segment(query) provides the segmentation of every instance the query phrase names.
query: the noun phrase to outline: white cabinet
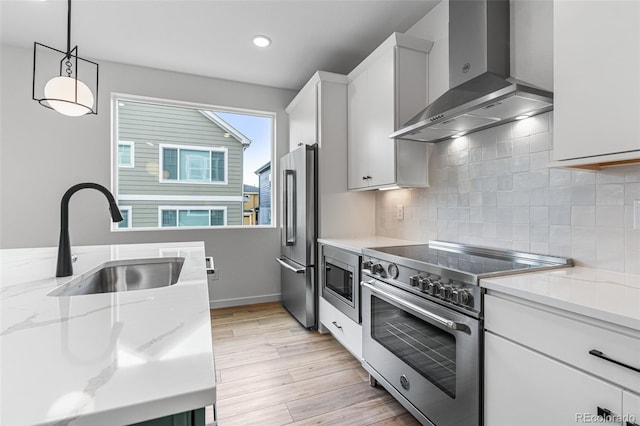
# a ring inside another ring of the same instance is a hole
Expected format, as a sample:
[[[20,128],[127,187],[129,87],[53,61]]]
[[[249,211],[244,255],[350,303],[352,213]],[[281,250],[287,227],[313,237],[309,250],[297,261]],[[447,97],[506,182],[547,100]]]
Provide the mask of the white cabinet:
[[[320,297],[319,306],[319,321],[321,325],[321,331],[328,331],[348,350],[360,361],[362,361],[362,326],[350,319],[328,302],[322,297]]]
[[[427,79],[428,53],[432,46],[432,42],[396,33],[390,37],[349,74],[348,97],[348,189],[371,189],[396,186],[405,187],[424,187],[428,185],[427,155],[427,143],[389,139],[389,135],[427,106]]]
[[[640,160],[640,127],[637,122],[640,114],[640,2],[623,0],[603,1],[580,1],[558,0],[554,3],[554,114],[553,159],[561,166],[583,166]]]
[[[544,425],[563,426],[574,426],[581,423],[592,423],[584,420],[585,416],[597,416],[598,407],[618,414],[622,413],[620,389],[594,377],[489,332],[485,332],[485,419],[484,424],[494,426],[540,426]]]
[[[640,346],[640,332],[517,298],[493,292],[484,296],[485,318],[484,373],[484,423],[491,426],[514,425],[549,425],[560,426],[587,423],[602,423],[598,416],[611,415],[611,424],[632,426],[640,420],[636,414],[640,407],[640,385],[639,372],[589,353],[596,349],[608,358],[638,369]]]
[[[347,188],[347,76],[333,73],[318,71],[310,79],[285,109],[289,116],[289,140],[290,150],[294,150],[301,144],[318,144],[317,157],[318,203],[318,236],[322,237],[339,235],[345,237],[353,237],[372,234],[375,227],[374,216],[375,207],[373,194],[349,192]]]

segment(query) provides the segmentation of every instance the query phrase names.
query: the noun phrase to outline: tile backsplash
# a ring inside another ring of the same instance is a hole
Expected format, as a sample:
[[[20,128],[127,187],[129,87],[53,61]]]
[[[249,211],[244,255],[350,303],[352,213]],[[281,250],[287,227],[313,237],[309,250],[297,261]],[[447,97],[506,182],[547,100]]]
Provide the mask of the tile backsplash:
[[[552,144],[553,113],[548,113],[430,146],[429,162],[430,188],[380,191],[376,194],[376,231],[378,235],[421,241],[436,239],[461,242],[531,252],[572,257],[576,264],[622,272],[640,274],[640,230],[633,230],[633,208],[635,200],[640,200],[640,165],[619,166],[593,171],[549,167]],[[404,220],[397,220],[398,205],[404,206]]]

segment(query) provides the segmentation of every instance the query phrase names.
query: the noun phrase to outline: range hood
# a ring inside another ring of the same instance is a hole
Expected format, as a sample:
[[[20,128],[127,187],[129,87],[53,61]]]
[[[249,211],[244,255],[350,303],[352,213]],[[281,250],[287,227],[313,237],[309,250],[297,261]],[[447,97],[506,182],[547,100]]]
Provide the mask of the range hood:
[[[552,110],[553,106],[553,93],[525,84],[510,77],[510,57],[509,0],[449,0],[449,51],[450,89],[389,137],[435,143]]]

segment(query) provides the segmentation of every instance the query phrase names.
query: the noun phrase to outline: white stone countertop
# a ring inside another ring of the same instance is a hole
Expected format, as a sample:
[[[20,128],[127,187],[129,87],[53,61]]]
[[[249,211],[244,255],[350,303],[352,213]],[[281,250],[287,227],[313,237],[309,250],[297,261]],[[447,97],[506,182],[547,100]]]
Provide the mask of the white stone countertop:
[[[215,402],[215,374],[211,336],[208,289],[204,261],[204,244],[200,242],[142,244],[72,247],[72,253],[79,256],[74,265],[75,277],[111,260],[169,257],[184,257],[185,261],[178,282],[172,286],[123,292],[57,297],[46,295],[53,289],[74,277],[55,278],[57,248],[9,249],[0,252],[0,424],[10,426],[33,425],[123,425],[208,406]]]
[[[480,281],[481,287],[543,304],[640,331],[640,276],[577,266],[570,268],[566,268],[540,272],[536,272],[484,279]]]
[[[388,247],[393,246],[425,244],[424,242],[420,242],[400,239],[391,238],[379,236],[368,236],[370,237],[354,238],[319,238],[317,242],[324,244],[329,245],[346,250],[352,251],[360,254],[364,248]]]

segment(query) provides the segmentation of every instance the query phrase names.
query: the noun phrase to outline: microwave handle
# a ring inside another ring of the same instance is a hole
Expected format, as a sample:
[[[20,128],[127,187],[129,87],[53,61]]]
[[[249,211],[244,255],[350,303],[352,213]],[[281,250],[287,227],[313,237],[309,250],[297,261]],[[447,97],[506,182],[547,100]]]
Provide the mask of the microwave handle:
[[[470,333],[470,329],[467,325],[447,319],[443,317],[428,311],[414,304],[378,288],[373,285],[373,281],[361,282],[361,285],[367,288],[373,293],[383,297],[396,303],[400,306],[418,313],[423,316],[450,329]]]

